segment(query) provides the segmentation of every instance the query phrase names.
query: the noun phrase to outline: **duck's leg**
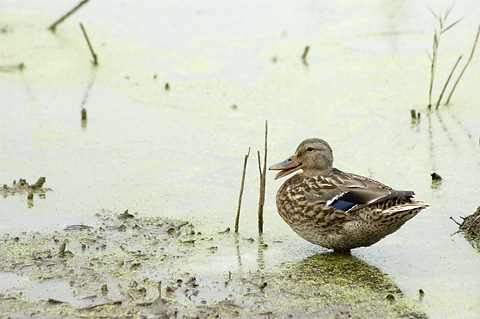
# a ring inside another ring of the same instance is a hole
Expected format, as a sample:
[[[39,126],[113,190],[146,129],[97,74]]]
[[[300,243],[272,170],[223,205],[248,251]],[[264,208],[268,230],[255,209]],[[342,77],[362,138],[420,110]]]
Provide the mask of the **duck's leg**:
[[[351,254],[351,249],[334,249],[335,254],[336,253],[343,254]]]

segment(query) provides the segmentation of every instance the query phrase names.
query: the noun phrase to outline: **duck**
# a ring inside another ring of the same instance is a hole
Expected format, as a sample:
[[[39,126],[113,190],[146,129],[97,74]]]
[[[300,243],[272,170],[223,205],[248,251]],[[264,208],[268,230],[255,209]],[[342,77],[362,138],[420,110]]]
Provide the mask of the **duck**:
[[[271,166],[269,170],[278,170],[275,180],[291,174],[297,171],[302,170],[285,181],[278,190],[276,198],[277,210],[282,219],[302,238],[314,244],[339,252],[349,253],[354,248],[371,246],[394,232],[424,209],[429,207],[428,203],[414,200],[414,191],[396,190],[376,180],[356,174],[345,172],[333,167],[333,150],[325,140],[317,138],[310,138],[301,142],[293,155],[282,162]]]

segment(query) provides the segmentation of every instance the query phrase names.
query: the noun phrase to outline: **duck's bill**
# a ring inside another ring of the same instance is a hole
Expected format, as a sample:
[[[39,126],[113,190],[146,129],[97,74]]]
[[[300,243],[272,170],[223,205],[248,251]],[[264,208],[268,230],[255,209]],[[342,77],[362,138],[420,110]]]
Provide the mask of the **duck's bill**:
[[[295,154],[284,161],[276,164],[269,167],[269,170],[281,170],[275,175],[275,180],[290,174],[298,170],[302,167],[301,163],[299,162],[298,161],[296,154]]]

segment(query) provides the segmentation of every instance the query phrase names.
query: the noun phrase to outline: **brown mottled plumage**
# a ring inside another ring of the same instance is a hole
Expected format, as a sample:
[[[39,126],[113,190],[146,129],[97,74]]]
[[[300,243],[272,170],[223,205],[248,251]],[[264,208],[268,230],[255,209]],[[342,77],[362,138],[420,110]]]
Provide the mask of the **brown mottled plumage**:
[[[414,192],[395,190],[379,182],[369,178],[341,171],[333,167],[333,153],[328,143],[320,139],[312,138],[304,141],[299,145],[294,155],[282,162],[270,167],[271,170],[280,170],[275,179],[285,176],[299,169],[304,171],[286,180],[279,189],[277,195],[277,207],[280,215],[294,231],[303,238],[315,244],[339,251],[344,251],[363,246],[370,246],[386,236],[394,232],[423,209],[428,208],[428,204],[413,200]]]

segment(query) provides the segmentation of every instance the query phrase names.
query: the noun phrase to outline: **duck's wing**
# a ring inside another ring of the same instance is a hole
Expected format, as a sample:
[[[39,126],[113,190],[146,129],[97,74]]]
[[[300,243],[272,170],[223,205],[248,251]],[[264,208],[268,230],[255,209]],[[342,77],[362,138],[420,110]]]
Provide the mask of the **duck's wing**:
[[[331,174],[324,176],[317,176],[306,179],[304,182],[305,199],[310,203],[319,202],[323,202],[332,207],[349,213],[367,206],[372,205],[389,200],[393,203],[398,201],[405,202],[409,202],[414,193],[411,191],[397,191],[379,182],[362,176],[347,173],[334,169]]]

